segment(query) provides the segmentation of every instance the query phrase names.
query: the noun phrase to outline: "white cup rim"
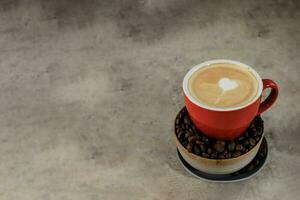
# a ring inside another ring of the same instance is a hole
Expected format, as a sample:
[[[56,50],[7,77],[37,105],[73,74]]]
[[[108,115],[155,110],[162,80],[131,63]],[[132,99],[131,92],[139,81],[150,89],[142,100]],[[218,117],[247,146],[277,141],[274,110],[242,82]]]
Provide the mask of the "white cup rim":
[[[261,96],[263,88],[263,85],[261,77],[259,75],[253,68],[246,64],[237,61],[226,59],[215,59],[213,60],[209,60],[194,66],[188,71],[183,80],[183,89],[184,93],[191,102],[199,106],[200,107],[210,110],[217,111],[232,111],[241,109],[246,107],[252,104]],[[247,69],[253,74],[258,82],[258,88],[256,96],[249,102],[247,104],[240,106],[235,107],[223,108],[214,107],[206,105],[199,101],[191,95],[191,93],[189,90],[188,86],[188,82],[192,74],[201,68],[205,67],[212,64],[216,64],[218,63],[223,63],[234,64]]]

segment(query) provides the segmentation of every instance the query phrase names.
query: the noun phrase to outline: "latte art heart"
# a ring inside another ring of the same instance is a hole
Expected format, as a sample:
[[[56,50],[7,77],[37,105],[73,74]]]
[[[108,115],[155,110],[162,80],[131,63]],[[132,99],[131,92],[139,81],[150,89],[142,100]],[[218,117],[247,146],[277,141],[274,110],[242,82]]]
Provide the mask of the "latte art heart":
[[[215,107],[224,108],[241,106],[246,104],[251,101],[255,97],[258,90],[258,83],[255,77],[249,70],[239,66],[233,64],[223,63],[217,63],[201,68],[192,75],[189,80],[189,89],[193,97],[198,101],[208,106]]]
[[[225,92],[229,90],[236,89],[234,88],[238,87],[238,83],[234,80],[232,80],[228,78],[223,78],[219,80],[218,84],[221,89],[222,87],[223,92]]]

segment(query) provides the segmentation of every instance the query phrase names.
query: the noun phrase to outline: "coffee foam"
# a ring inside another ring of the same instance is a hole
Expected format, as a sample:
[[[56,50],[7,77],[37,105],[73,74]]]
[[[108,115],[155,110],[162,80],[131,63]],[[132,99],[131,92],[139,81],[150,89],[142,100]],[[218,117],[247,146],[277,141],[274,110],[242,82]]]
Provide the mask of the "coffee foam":
[[[234,89],[239,86],[238,85],[237,81],[229,79],[230,78],[224,77],[222,78],[218,81],[218,85],[221,89],[222,87],[222,89],[224,93],[225,91]]]
[[[250,101],[255,97],[258,91],[258,82],[252,73],[246,69],[233,64],[217,63],[219,64],[213,64],[202,68],[197,71],[190,77],[189,84],[189,89],[192,95],[199,101],[209,106],[222,108],[235,107],[247,104]]]

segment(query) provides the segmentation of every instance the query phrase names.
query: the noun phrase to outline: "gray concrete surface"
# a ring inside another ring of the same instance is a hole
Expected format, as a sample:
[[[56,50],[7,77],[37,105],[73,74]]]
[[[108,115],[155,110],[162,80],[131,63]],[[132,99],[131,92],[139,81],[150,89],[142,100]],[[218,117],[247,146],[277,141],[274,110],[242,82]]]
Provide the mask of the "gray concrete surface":
[[[242,199],[300,199],[300,148],[299,144],[300,86],[300,2],[296,0],[261,1],[135,0],[89,0],[85,1],[75,0],[0,0],[0,194],[0,200],[42,200],[62,199],[66,200],[125,199],[207,199],[211,200]],[[258,176],[248,181],[231,184],[218,184],[202,182],[192,177],[182,169],[175,155],[175,147],[171,136],[173,129],[173,119],[183,104],[180,94],[182,78],[191,66],[211,58],[229,58],[252,65],[263,77],[275,79],[280,87],[280,97],[274,107],[263,115],[270,149],[270,161]]]

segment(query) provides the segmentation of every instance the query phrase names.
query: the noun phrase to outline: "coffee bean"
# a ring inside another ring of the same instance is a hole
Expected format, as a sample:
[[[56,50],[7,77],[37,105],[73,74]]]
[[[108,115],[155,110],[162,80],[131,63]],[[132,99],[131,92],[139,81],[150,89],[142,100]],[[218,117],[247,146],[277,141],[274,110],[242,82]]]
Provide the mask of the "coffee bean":
[[[224,146],[226,145],[226,142],[222,140],[217,140],[216,143],[219,143]]]
[[[201,135],[197,132],[195,133],[194,131],[194,133],[198,140],[199,139],[200,140],[201,139]]]
[[[227,152],[225,155],[225,159],[226,157],[227,159],[232,157],[232,156],[231,152]]]
[[[242,142],[243,146],[247,146],[249,144],[249,140],[247,139],[246,139]]]
[[[255,168],[254,167],[251,163],[248,167],[247,165],[247,171],[251,171]]]
[[[199,145],[203,144],[205,143],[199,140],[196,140],[195,143]]]
[[[225,144],[227,144],[223,141],[218,140],[214,145],[214,149],[219,153],[224,151],[225,147]]]
[[[249,132],[247,130],[244,134],[245,138],[248,138],[249,136]]]
[[[183,146],[186,147],[187,147],[188,141],[186,140],[185,139],[182,143]]]
[[[218,153],[218,158],[220,159],[224,159],[225,158],[225,154],[224,153],[220,153],[219,155]]]
[[[184,123],[190,125],[190,120],[188,116],[186,115],[184,118]]]
[[[191,127],[194,133],[198,133],[197,128],[196,130],[195,126],[193,126]]]
[[[241,144],[237,144],[239,145],[236,145],[235,149],[237,150],[235,151],[243,151],[244,149],[244,148]]]
[[[184,126],[187,131],[190,127],[188,124],[185,124]]]
[[[234,158],[240,156],[241,154],[241,152],[237,151],[236,151],[232,154],[232,158],[233,156]]]
[[[185,137],[185,138],[189,138],[187,137],[193,136],[193,133],[189,132],[186,132]]]
[[[201,156],[214,159],[228,159],[234,157],[240,156],[244,153],[249,152],[261,139],[263,132],[263,121],[260,116],[257,116],[250,125],[241,136],[234,140],[230,141],[217,140],[208,137],[195,127],[188,114],[188,113],[185,107],[177,116],[175,120],[175,132],[177,137],[180,142],[188,151]],[[265,145],[261,145],[259,152],[256,159],[250,163],[255,166],[262,161],[259,159],[264,159],[266,155],[266,150]]]
[[[210,142],[210,139],[208,137],[204,136],[203,135],[202,140],[203,142],[207,144],[211,143]]]
[[[262,127],[257,127],[258,135],[260,135],[264,132],[263,131]]]
[[[212,160],[213,159],[216,159],[218,156],[217,152],[213,152],[211,155]]]
[[[184,112],[184,108],[179,114],[178,117],[181,118],[182,118]]]
[[[202,152],[206,152],[206,145],[204,144],[200,144],[199,146]]]
[[[230,151],[234,151],[235,147],[236,146],[234,141],[230,141],[228,145],[228,150]]]
[[[261,139],[260,138],[259,136],[256,136],[255,139],[257,142]]]
[[[180,124],[180,128],[184,130],[185,130],[185,125],[184,124]]]
[[[250,145],[253,146],[256,144],[256,140],[252,138],[250,138],[249,141]]]
[[[178,134],[178,138],[181,138],[183,136],[185,132],[184,131],[180,131]]]
[[[203,157],[208,158],[210,157],[208,154],[203,152],[202,155]]]
[[[222,144],[217,143],[214,145],[214,149],[219,153],[224,151],[224,146],[220,145]]]
[[[192,143],[188,143],[186,149],[190,152],[192,152],[192,145],[193,147]]]
[[[195,140],[197,139],[196,136],[192,135],[193,136],[188,137],[188,141],[191,142],[197,141]]]
[[[207,154],[211,155],[210,154],[212,153],[212,149],[210,148],[207,149]]]
[[[201,152],[198,146],[196,145],[194,145],[193,148],[194,152],[196,155],[200,155],[201,153]]]
[[[178,118],[175,120],[175,124],[178,125],[179,125],[180,121],[180,119]]]

